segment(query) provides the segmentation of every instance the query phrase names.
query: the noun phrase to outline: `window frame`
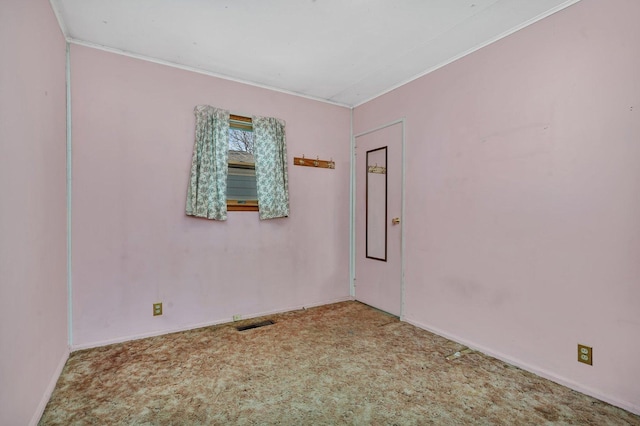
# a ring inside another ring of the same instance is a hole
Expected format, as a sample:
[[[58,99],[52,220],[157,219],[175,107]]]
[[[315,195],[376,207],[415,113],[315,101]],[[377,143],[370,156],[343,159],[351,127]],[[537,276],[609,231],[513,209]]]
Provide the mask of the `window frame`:
[[[259,210],[258,200],[235,200],[227,198],[227,211],[249,211],[258,212]],[[229,119],[229,127],[235,129],[253,132],[252,118],[230,114]],[[252,168],[245,163],[239,164],[236,165],[241,167],[255,170],[255,161]],[[228,167],[233,164],[236,164],[228,161],[226,166]]]

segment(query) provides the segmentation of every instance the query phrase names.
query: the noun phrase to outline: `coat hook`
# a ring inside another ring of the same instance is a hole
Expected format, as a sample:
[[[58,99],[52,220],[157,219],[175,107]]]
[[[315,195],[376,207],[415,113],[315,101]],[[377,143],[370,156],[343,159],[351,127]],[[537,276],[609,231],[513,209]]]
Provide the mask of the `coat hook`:
[[[319,157],[318,155],[316,160],[314,160],[314,166],[317,167],[319,166]]]

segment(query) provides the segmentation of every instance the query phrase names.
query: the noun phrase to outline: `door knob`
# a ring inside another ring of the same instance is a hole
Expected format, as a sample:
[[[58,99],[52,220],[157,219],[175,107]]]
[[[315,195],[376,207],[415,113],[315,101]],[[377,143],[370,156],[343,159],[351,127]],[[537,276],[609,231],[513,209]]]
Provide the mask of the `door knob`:
[[[399,224],[400,222],[400,218],[396,217],[392,219],[392,224],[395,225]]]

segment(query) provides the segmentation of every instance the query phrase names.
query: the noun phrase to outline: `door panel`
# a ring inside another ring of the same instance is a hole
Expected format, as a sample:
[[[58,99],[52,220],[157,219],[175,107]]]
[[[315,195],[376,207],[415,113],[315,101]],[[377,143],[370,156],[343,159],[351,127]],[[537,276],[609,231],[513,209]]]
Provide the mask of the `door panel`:
[[[401,214],[402,204],[402,121],[384,128],[356,137],[356,214],[355,299],[394,315],[401,316],[402,304]]]

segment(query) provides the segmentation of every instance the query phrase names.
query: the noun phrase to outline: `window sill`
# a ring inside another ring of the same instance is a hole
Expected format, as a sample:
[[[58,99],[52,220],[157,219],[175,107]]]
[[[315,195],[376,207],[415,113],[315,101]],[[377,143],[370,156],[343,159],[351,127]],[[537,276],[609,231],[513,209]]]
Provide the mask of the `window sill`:
[[[239,202],[235,200],[227,200],[227,211],[255,211],[255,212],[259,211],[258,207],[258,203],[256,200],[246,201]]]

